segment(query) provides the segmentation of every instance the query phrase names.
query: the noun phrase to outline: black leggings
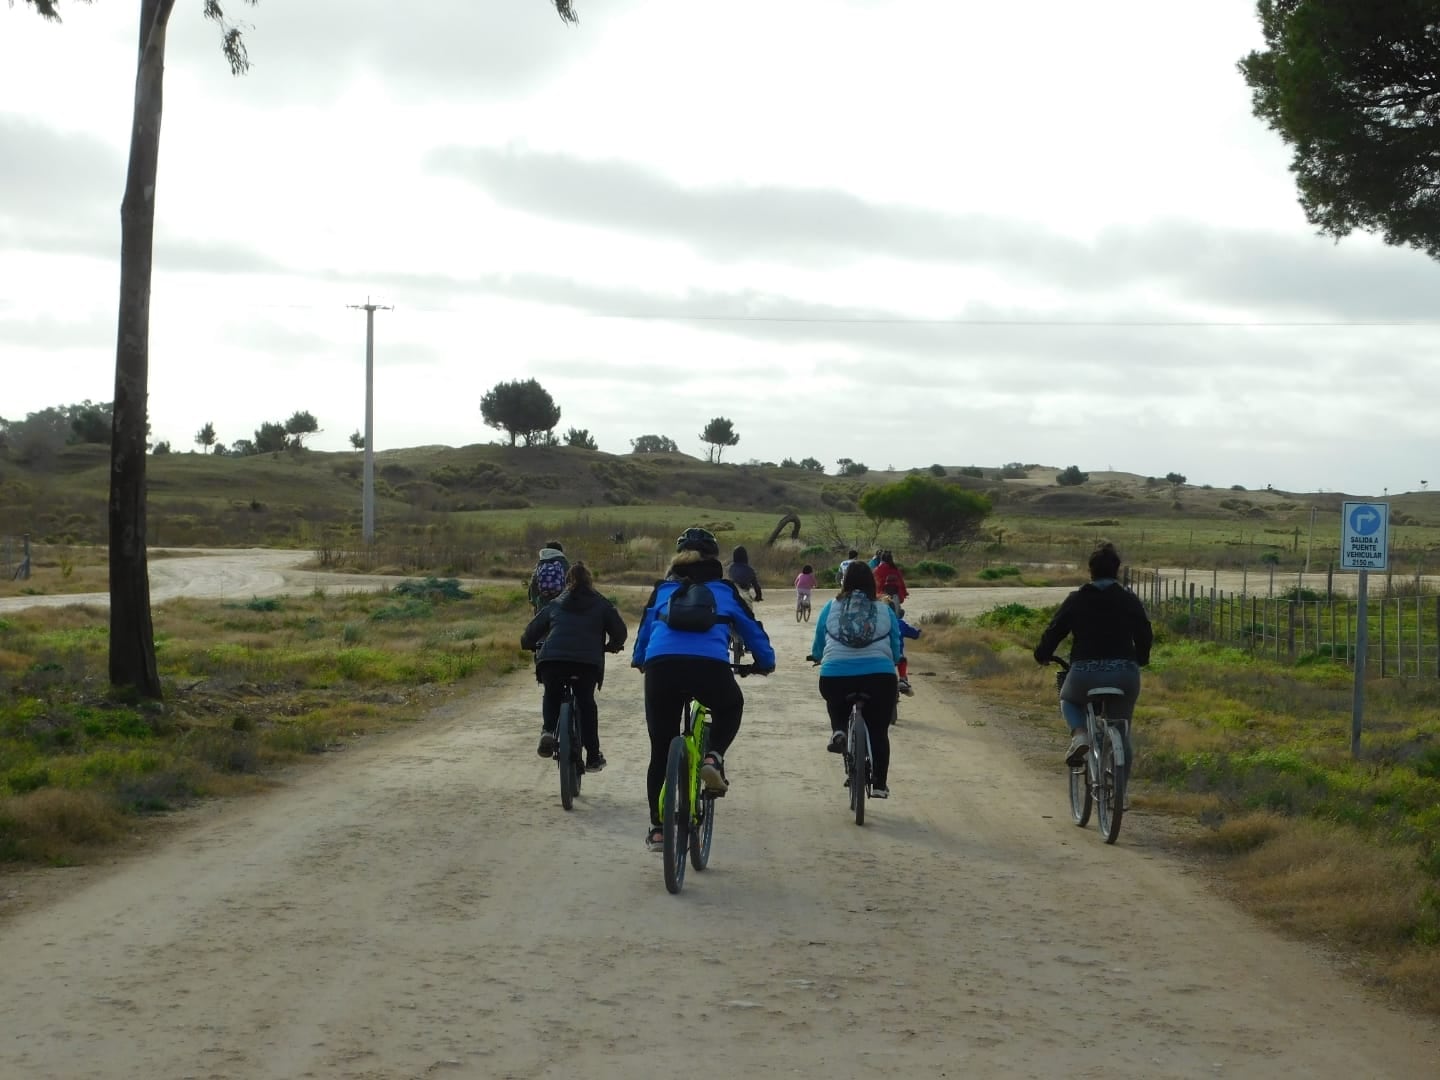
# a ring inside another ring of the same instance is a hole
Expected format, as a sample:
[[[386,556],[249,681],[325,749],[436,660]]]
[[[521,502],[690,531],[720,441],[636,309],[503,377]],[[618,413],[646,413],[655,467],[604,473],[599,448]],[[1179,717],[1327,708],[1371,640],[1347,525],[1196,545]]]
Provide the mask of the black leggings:
[[[862,705],[862,714],[869,732],[873,757],[872,782],[877,787],[888,788],[888,772],[890,761],[889,726],[895,707],[897,691],[897,676],[893,673],[844,676],[820,676],[818,689],[825,700],[833,732],[844,732],[848,729],[850,707],[845,700],[848,694],[858,692],[868,694],[869,700]]]
[[[571,676],[579,676],[574,688],[574,694],[581,724],[582,743],[587,755],[599,755],[598,725],[598,705],[595,698],[596,685],[600,672],[596,666],[579,662],[558,660],[541,662],[537,666],[537,676],[544,685],[544,694],[542,702],[542,718],[544,730],[556,733],[562,698],[562,690],[565,680]]]
[[[652,661],[645,668],[645,713],[650,742],[650,760],[647,772],[647,803],[652,826],[659,826],[658,798],[664,781],[670,743],[680,731],[682,710],[687,701],[694,699],[706,707],[710,715],[709,747],[723,756],[728,750],[740,727],[744,701],[735,676],[727,662],[697,657],[685,657]]]

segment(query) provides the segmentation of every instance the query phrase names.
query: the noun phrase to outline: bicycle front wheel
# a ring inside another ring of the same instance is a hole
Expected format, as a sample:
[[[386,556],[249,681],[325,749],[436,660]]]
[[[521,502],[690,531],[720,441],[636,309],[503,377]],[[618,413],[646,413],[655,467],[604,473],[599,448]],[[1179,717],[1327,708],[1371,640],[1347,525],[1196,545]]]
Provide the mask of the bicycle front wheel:
[[[1087,765],[1083,763],[1080,766],[1068,766],[1070,804],[1074,823],[1080,827],[1086,826],[1090,818],[1093,804],[1087,772]]]
[[[690,773],[688,751],[684,737],[677,736],[671,743],[667,763],[665,785],[662,794],[663,858],[665,883],[668,893],[678,894],[683,886],[690,827]]]
[[[1113,844],[1118,837],[1123,816],[1127,766],[1116,762],[1110,732],[1106,731],[1100,750],[1098,791],[1096,795],[1098,827],[1106,843]]]
[[[575,747],[572,736],[572,718],[574,707],[572,701],[564,701],[561,705],[556,731],[561,803],[564,810],[569,811],[573,809],[573,799],[578,790],[578,779],[575,761]]]

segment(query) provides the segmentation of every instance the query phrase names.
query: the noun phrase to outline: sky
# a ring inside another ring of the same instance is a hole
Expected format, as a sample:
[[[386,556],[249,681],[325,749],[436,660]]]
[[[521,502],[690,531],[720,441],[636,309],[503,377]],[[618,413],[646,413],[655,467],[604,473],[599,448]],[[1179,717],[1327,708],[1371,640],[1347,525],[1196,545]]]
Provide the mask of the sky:
[[[1435,448],[1434,401],[1440,397],[1440,268],[1423,254],[1358,233],[1338,243],[1315,233],[1297,202],[1286,145],[1255,118],[1236,61],[1262,43],[1252,0],[1029,0],[734,0],[719,6],[656,0],[577,0],[581,23],[563,24],[547,0],[271,0],[225,7],[242,21],[252,70],[232,77],[200,0],[178,0],[168,38],[151,317],[151,436],[186,451],[208,421],[226,445],[302,409],[318,418],[312,448],[342,451],[365,419],[365,302],[388,306],[374,314],[374,449],[496,442],[478,404],[498,382],[535,377],[563,410],[557,433],[580,427],[613,454],[642,434],[664,434],[698,457],[707,420],[728,417],[741,438],[723,460],[854,459],[873,469],[1027,463],[1189,477],[1189,482],[1372,495],[1421,489]],[[113,396],[119,226],[132,101],[138,2],[59,0],[63,24],[42,21],[24,1],[0,8],[0,417]]]

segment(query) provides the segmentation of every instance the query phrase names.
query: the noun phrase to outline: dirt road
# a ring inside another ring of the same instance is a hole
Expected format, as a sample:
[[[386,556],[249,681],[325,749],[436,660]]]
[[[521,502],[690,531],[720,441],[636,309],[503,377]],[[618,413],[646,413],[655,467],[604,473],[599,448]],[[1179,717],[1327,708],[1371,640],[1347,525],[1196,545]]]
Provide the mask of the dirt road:
[[[381,737],[290,778],[274,795],[202,809],[158,850],[99,871],[77,871],[71,895],[0,920],[0,1077],[182,1078],[643,1077],[708,1074],[742,1077],[1433,1077],[1440,1074],[1440,1029],[1381,1006],[1323,958],[1269,933],[1219,899],[1193,872],[1128,834],[1112,849],[1069,824],[1058,774],[1038,773],[964,691],[963,680],[926,659],[896,734],[891,801],[875,803],[863,830],[847,820],[837,758],[825,752],[806,627],[796,627],[786,603],[763,604],[783,665],[773,678],[747,680],[748,714],[729,761],[735,788],[721,806],[711,870],[690,876],[679,898],[665,893],[658,857],[643,850],[645,741],[638,675],[616,663],[602,693],[602,732],[611,768],[589,779],[573,814],[559,809],[554,765],[535,756],[539,690],[524,676],[451,705],[416,729]],[[916,599],[915,609],[960,604],[937,594]]]

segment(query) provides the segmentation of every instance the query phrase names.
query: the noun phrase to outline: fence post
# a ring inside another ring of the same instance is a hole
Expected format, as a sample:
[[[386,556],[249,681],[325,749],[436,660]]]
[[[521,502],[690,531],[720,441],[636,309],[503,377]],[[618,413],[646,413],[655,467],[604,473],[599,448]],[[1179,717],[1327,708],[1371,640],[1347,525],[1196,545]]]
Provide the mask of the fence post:
[[[1216,640],[1218,636],[1218,630],[1217,625],[1220,621],[1220,615],[1216,608],[1217,592],[1216,588],[1212,585],[1209,595],[1209,623],[1207,636],[1212,640]]]
[[[1437,663],[1436,672],[1437,678],[1440,678],[1440,596],[1436,596],[1436,613],[1437,649]]]
[[[1333,602],[1334,595],[1333,590],[1333,582],[1334,564],[1332,562],[1327,564],[1327,571],[1326,588],[1327,598]]]
[[[1258,607],[1258,598],[1251,596],[1250,601],[1251,608],[1250,615],[1250,624],[1249,628],[1250,650],[1252,654],[1256,651],[1255,646],[1255,629],[1258,622],[1259,624]],[[1261,637],[1261,647],[1263,650],[1263,638],[1264,630],[1263,623],[1260,623]]]
[[[1190,582],[1188,586],[1187,629],[1188,632],[1193,633],[1195,625],[1195,582]]]
[[[1288,648],[1289,658],[1292,663],[1296,660],[1296,602],[1290,600],[1287,604],[1288,610]]]
[[[17,577],[22,580],[28,580],[31,576],[31,538],[29,532],[23,535],[23,555]]]
[[[1378,605],[1379,609],[1379,673],[1381,678],[1385,678],[1386,668],[1386,605],[1382,599]]]

